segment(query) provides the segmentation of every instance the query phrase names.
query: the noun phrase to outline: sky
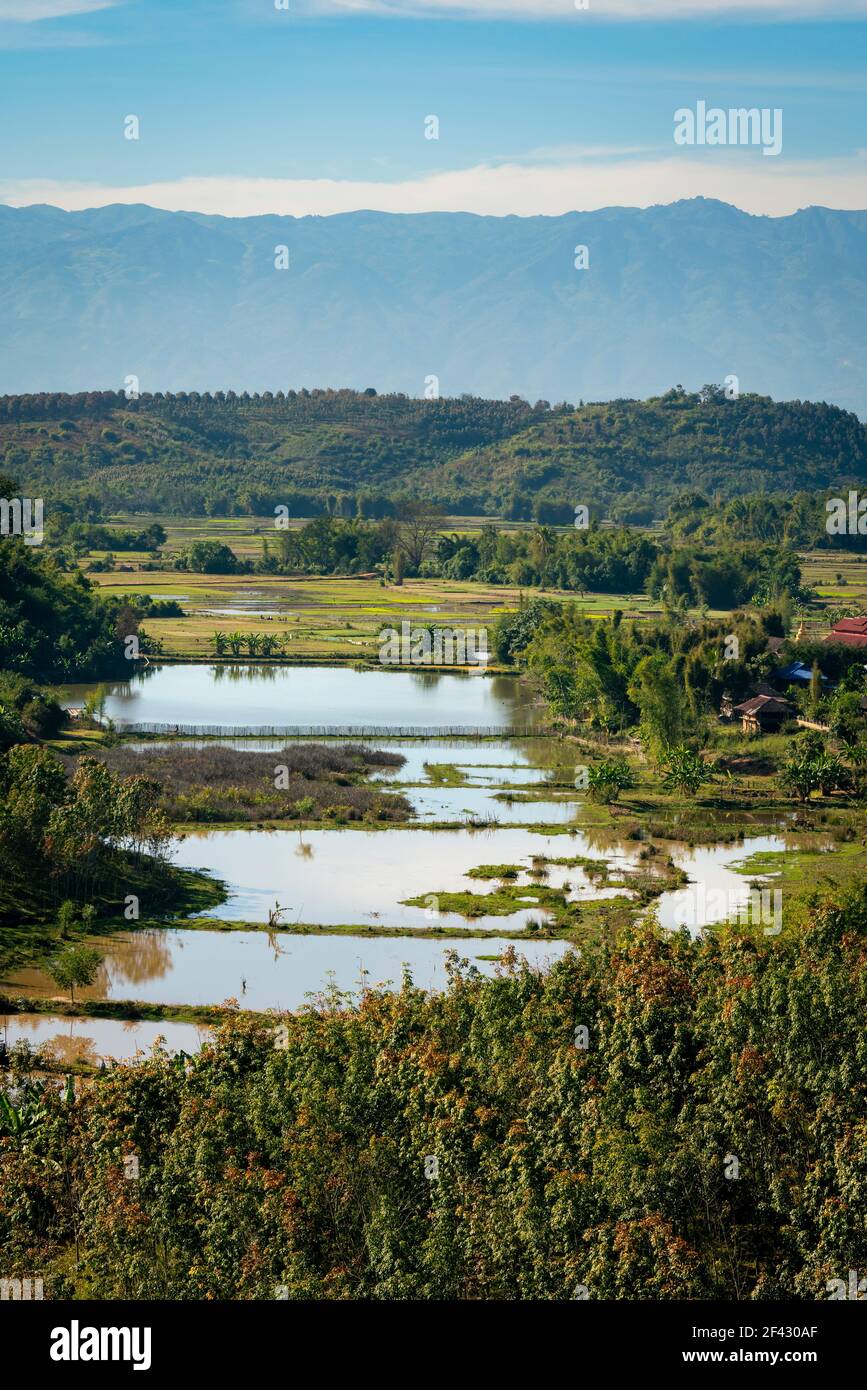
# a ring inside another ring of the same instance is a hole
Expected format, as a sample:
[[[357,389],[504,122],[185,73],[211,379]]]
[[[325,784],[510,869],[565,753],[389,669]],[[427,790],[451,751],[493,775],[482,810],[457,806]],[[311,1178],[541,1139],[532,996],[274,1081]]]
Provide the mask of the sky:
[[[74,210],[119,202],[237,215],[273,212],[324,215],[364,208],[401,212],[444,210],[528,216],[619,205],[646,206],[699,195],[724,199],[752,213],[781,216],[810,205],[867,209],[867,0],[0,0],[0,201],[15,205],[47,203]],[[780,153],[766,154],[760,144],[676,144],[676,112],[713,108],[765,109],[781,139]]]

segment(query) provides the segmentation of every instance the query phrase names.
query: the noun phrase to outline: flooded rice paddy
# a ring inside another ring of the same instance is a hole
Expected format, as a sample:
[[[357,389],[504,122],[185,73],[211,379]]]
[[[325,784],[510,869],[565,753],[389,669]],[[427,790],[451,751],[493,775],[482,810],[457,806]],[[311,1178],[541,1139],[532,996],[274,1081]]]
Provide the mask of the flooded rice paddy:
[[[556,836],[509,827],[480,830],[291,831],[219,830],[190,835],[176,845],[176,862],[184,867],[202,869],[226,882],[229,899],[206,915],[232,921],[267,922],[275,902],[285,909],[285,921],[302,924],[365,925],[408,931],[432,926],[431,908],[406,906],[404,899],[447,892],[483,894],[494,885],[469,877],[469,870],[485,864],[524,866],[517,882],[533,889],[532,859],[583,858],[604,864],[615,885],[601,888],[583,867],[551,865],[544,881],[548,887],[563,888],[568,882],[567,901],[597,900],[628,889],[628,874],[641,866],[639,842],[611,842],[608,836],[581,833]],[[671,856],[675,866],[685,871],[691,883],[703,888],[708,911],[689,924],[699,928],[722,920],[727,914],[719,902],[739,906],[749,898],[749,882],[732,867],[754,853],[783,850],[785,842],[776,836],[756,836],[736,845],[694,848],[672,845]],[[508,916],[474,916],[473,924],[485,930],[520,930],[530,921],[545,921],[545,912],[532,906]],[[662,926],[679,926],[686,889],[674,889],[662,894],[656,905]],[[442,927],[466,927],[466,919],[456,913],[441,912],[434,921]]]
[[[328,989],[357,997],[365,986],[399,986],[407,969],[418,987],[443,988],[450,950],[490,975],[510,943],[533,967],[544,968],[572,947],[565,940],[510,940],[514,933],[550,918],[533,893],[540,881],[575,903],[634,896],[629,878],[649,867],[639,842],[582,823],[583,800],[572,784],[570,747],[548,737],[508,737],[510,728],[528,728],[536,712],[532,697],[515,677],[417,671],[395,673],[342,668],[233,665],[154,665],[131,682],[108,685],[105,712],[119,728],[136,723],[169,730],[186,725],[255,729],[307,725],[367,726],[384,732],[364,738],[369,746],[401,753],[403,764],[376,772],[372,780],[407,797],[414,809],[412,822],[382,829],[212,828],[178,836],[172,847],[174,864],[203,871],[225,883],[228,898],[193,931],[170,927],[123,931],[98,940],[105,959],[94,984],[80,992],[88,999],[206,1006],[234,999],[242,1009],[295,1009]],[[689,883],[663,893],[653,905],[663,926],[699,930],[722,920],[749,899],[750,883],[735,867],[753,853],[786,847],[778,835],[754,835],[733,846],[665,846]],[[189,1023],[142,1022],[20,1014],[2,1021],[9,1042],[47,1043],[65,1058],[131,1057],[163,1035],[169,1047],[194,1051],[208,1031]],[[498,882],[469,876],[481,865],[513,866],[520,905],[506,915],[490,912],[471,917],[439,910],[437,894],[495,893]],[[0,981],[3,991],[55,998],[57,986],[39,969],[27,969]],[[460,726],[503,729],[501,738],[389,737],[396,728],[450,729]],[[356,933],[295,934],[285,930],[220,929],[216,922],[266,924],[278,906],[281,926],[353,927]],[[276,753],[294,738],[232,737],[229,746]],[[421,933],[439,927],[492,933],[447,941]],[[583,859],[584,864],[550,865],[540,879],[537,859]],[[78,704],[93,687],[66,687],[67,702]]]
[[[100,945],[106,956],[95,983],[78,991],[83,999],[134,1000],[160,1004],[219,1005],[232,998],[242,1007],[255,1010],[296,1009],[321,991],[332,987],[357,997],[363,987],[388,985],[399,988],[406,968],[419,988],[439,989],[447,982],[446,959],[450,949],[488,975],[496,970],[496,959],[511,945],[506,937],[446,942],[430,938],[380,937],[369,939],[334,936],[298,936],[285,933],[195,931],[148,929],[102,939]],[[54,998],[57,989],[40,970],[21,970],[4,981],[4,990]],[[520,941],[515,950],[534,966],[545,966],[572,947],[557,941]],[[104,1021],[88,1019],[84,1022],[95,1025]]]
[[[138,1055],[147,1055],[158,1038],[163,1038],[169,1052],[196,1052],[209,1035],[209,1029],[194,1024],[169,1021],[133,1021],[21,1013],[8,1016],[0,1015],[0,1038],[10,1050],[19,1042],[27,1043],[32,1050],[45,1049],[53,1058],[66,1065],[103,1059],[132,1060]]]
[[[298,667],[237,663],[225,664],[151,664],[126,682],[105,683],[105,715],[119,728],[140,725],[164,727],[204,726],[251,729],[278,727],[300,727],[429,728],[509,729],[528,726],[534,716],[534,703],[516,676],[423,670],[360,670],[344,667]],[[92,683],[63,686],[62,697],[68,705],[79,705],[99,687]]]

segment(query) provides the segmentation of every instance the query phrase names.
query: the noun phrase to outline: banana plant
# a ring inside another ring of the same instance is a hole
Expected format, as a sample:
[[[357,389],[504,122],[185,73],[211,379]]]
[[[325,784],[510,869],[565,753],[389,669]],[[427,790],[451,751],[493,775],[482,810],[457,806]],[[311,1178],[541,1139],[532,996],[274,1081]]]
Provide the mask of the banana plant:
[[[47,1111],[43,1102],[41,1089],[26,1084],[22,1089],[21,1101],[17,1108],[4,1091],[0,1091],[0,1133],[16,1139],[21,1139],[27,1133],[36,1129],[46,1117]]]

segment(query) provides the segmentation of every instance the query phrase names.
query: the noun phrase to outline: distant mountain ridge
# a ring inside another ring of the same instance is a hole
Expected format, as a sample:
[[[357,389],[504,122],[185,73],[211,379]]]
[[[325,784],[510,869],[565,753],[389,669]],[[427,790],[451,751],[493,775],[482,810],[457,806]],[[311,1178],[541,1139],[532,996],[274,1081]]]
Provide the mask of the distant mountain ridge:
[[[736,374],[743,392],[834,403],[867,417],[867,213],[811,208],[783,218],[754,217],[717,201],[696,199],[647,209],[613,208],[554,217],[483,217],[465,213],[397,214],[357,212],[325,217],[221,217],[119,205],[73,213],[46,206],[0,209],[0,393],[118,389],[133,375],[143,391],[268,390],[329,386],[422,394],[437,385],[442,394],[599,401],[660,394],[678,381],[689,389]],[[589,268],[575,269],[576,247],[588,247]]]

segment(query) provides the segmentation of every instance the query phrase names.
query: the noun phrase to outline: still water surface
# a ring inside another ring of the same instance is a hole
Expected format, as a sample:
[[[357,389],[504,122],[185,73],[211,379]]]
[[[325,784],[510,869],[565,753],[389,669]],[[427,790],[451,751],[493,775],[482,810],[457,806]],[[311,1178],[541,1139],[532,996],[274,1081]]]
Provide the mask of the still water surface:
[[[295,726],[354,726],[378,728],[524,728],[532,719],[531,695],[515,676],[456,672],[356,670],[345,667],[297,667],[238,663],[222,665],[149,665],[127,682],[107,683],[106,715],[121,729],[127,724],[218,726],[244,728]],[[78,705],[98,686],[90,683],[62,687],[62,699],[69,705]]]
[[[249,1009],[293,1009],[332,983],[340,990],[358,994],[362,979],[369,985],[399,985],[406,966],[420,988],[442,988],[447,980],[446,957],[451,949],[489,975],[497,966],[481,957],[499,956],[510,944],[508,936],[445,941],[423,937],[299,936],[284,932],[203,930],[153,929],[118,934],[98,941],[106,959],[93,986],[80,990],[83,998],[138,1000],[157,1003],[219,1004],[230,998]],[[711,905],[703,925],[720,918],[712,890],[721,890],[728,902],[747,900],[749,883],[731,867],[755,850],[782,848],[782,841],[764,836],[741,845],[678,851],[673,856],[694,881],[694,888],[666,892],[657,904],[662,925],[677,926],[685,892]],[[119,1024],[114,1020],[62,1021],[71,1038],[98,1036],[100,1055],[118,1045],[118,1028],[144,1048],[161,1031],[175,1045],[191,1050],[192,1024]],[[625,890],[620,885],[601,889],[579,869],[552,865],[547,882],[554,887],[570,882],[569,899],[596,898]],[[54,998],[57,988],[43,972],[33,968],[16,971],[0,981],[4,990]],[[519,955],[541,969],[572,948],[566,941],[521,941],[514,943]],[[423,839],[445,841],[454,836],[478,842],[482,837],[464,832],[385,832],[370,838],[381,843]],[[580,852],[608,861],[613,877],[634,862],[635,849],[600,850],[585,842]],[[508,834],[565,852],[573,837],[529,836],[522,832],[500,831],[494,838],[497,845]],[[543,914],[533,909],[507,918],[488,917],[480,920],[503,933],[530,915],[538,920]],[[31,1029],[38,1041],[58,1025],[36,1015],[25,1025],[20,1016],[14,1027]],[[239,853],[259,832],[229,832]],[[531,893],[533,879],[528,866],[517,882]],[[322,832],[326,840],[366,838],[362,833],[339,835]],[[402,909],[417,915],[416,924],[432,925],[422,909]],[[250,902],[239,889],[239,901],[248,905],[238,916],[251,918]],[[397,855],[392,867],[406,866],[406,855]],[[440,924],[464,920],[442,913]],[[485,891],[487,885],[469,880],[473,889]],[[231,858],[224,843],[219,857],[225,861]],[[284,841],[294,838],[287,832],[276,832]],[[243,858],[248,872],[252,861],[248,852]],[[225,840],[219,833],[205,840]],[[472,862],[486,862],[475,853]]]
[[[520,831],[508,822],[571,822],[580,807],[565,788],[532,805],[497,801],[496,789],[540,786],[557,776],[562,788],[564,750],[555,740],[403,741],[376,737],[374,745],[398,749],[407,759],[401,768],[376,774],[379,781],[405,790],[421,821],[493,817],[500,825],[494,830],[212,830],[187,836],[175,843],[175,862],[204,870],[228,883],[229,900],[208,915],[236,922],[267,922],[269,910],[279,902],[288,923],[387,927],[407,935],[383,938],[341,936],[303,937],[277,933],[161,930],[122,934],[100,945],[108,954],[92,997],[210,1004],[232,997],[248,1008],[294,1008],[331,979],[340,990],[354,990],[364,971],[369,983],[399,982],[406,964],[420,986],[444,985],[446,943],[412,934],[431,925],[466,927],[466,918],[431,907],[406,907],[402,899],[446,891],[486,894],[496,885],[467,876],[479,864],[519,864],[528,904],[508,916],[485,915],[473,921],[498,937],[452,942],[462,956],[497,955],[508,943],[508,933],[546,916],[532,901],[532,857],[578,856],[605,862],[614,882],[602,885],[580,868],[552,867],[544,883],[567,888],[571,902],[629,893],[629,870],[638,868],[641,845],[589,830],[562,835]],[[374,728],[525,727],[533,720],[532,697],[515,677],[420,671],[357,671],[345,668],[236,665],[152,665],[129,682],[109,685],[106,712],[120,728],[129,723],[241,727],[351,725]],[[762,836],[734,846],[672,847],[672,857],[699,890],[689,924],[694,931],[720,920],[749,896],[749,884],[732,866],[754,851],[785,848],[779,837]],[[185,1024],[121,1024],[114,1020],[62,1020],[62,1029],[99,1039],[100,1052],[135,1034],[147,1045],[152,1030],[189,1039],[196,1030]],[[656,907],[663,926],[675,927],[683,920],[684,889],[663,894]],[[569,947],[564,943],[521,941],[517,949],[535,964],[547,963]],[[51,995],[57,990],[40,971],[22,971],[5,983]],[[437,763],[458,767],[464,784],[443,786],[432,769]],[[286,740],[238,740],[233,745],[267,749],[283,747]],[[58,1021],[41,1018],[29,1024],[18,1017],[17,1028],[57,1029]],[[79,703],[94,686],[66,688],[67,702]]]
[[[449,943],[429,938],[370,938],[326,936],[296,936],[286,933],[193,931],[152,929],[100,939],[99,947],[106,955],[96,982],[76,992],[87,999],[128,999],[167,1004],[217,1005],[232,997],[245,1009],[295,1009],[332,982],[339,990],[359,994],[362,978],[369,987],[390,984],[399,988],[406,965],[416,984],[423,988],[442,988],[447,981],[446,956],[450,946],[488,975],[495,972],[496,962],[477,958],[482,955],[497,957],[511,945],[506,938],[465,939]],[[16,972],[4,984],[32,996],[55,997],[58,989],[42,971],[27,969]],[[517,952],[535,966],[546,966],[569,948],[565,942],[517,942]],[[103,1021],[85,1019],[86,1033]],[[166,1033],[172,1024],[146,1025]]]
[[[581,832],[552,835],[505,826],[491,830],[271,831],[230,829],[195,833],[175,843],[176,862],[184,867],[203,869],[229,884],[229,900],[205,915],[229,920],[267,922],[269,909],[279,902],[290,922],[323,925],[373,925],[407,930],[431,925],[430,906],[408,907],[401,900],[441,892],[487,893],[495,885],[468,877],[469,869],[484,864],[530,865],[533,857],[581,857],[605,862],[613,875],[639,867],[640,845],[634,842],[615,843],[603,833]],[[749,882],[732,867],[755,852],[783,850],[786,841],[776,836],[760,836],[735,845],[693,848],[683,845],[670,848],[674,863],[705,889],[706,902],[689,924],[699,928],[720,920],[749,897]],[[570,900],[606,896],[579,867],[552,867],[546,881],[552,888],[571,883]],[[531,907],[506,917],[486,916],[473,920],[482,928],[508,932],[545,915]],[[657,904],[663,926],[676,927],[683,889],[664,893]],[[442,926],[466,926],[465,918],[444,911],[437,920]]]
[[[235,921],[267,922],[276,900],[286,911],[287,922],[322,925],[374,925],[407,931],[432,925],[429,906],[405,906],[403,899],[443,892],[488,893],[494,885],[468,877],[468,870],[483,864],[529,864],[531,856],[584,856],[623,866],[636,861],[639,847],[602,848],[583,834],[553,836],[506,826],[492,830],[462,830],[391,829],[376,831],[214,830],[191,834],[174,844],[176,864],[203,870],[229,884],[229,900],[205,915]],[[541,917],[538,908],[530,907],[505,917],[491,915],[473,919],[479,927],[497,931],[517,929]],[[437,921],[443,926],[466,927],[465,917],[443,911]],[[568,870],[569,881],[578,884],[586,879],[579,868]]]
[[[170,1052],[184,1051],[190,1053],[197,1051],[209,1034],[207,1029],[193,1024],[161,1021],[142,1021],[130,1022],[114,1019],[76,1018],[39,1014],[17,1014],[9,1016],[0,1015],[0,1036],[10,1048],[18,1041],[25,1041],[34,1049],[45,1046],[60,1062],[95,1061],[100,1058],[131,1059],[138,1053],[147,1054],[157,1037],[163,1037]]]

